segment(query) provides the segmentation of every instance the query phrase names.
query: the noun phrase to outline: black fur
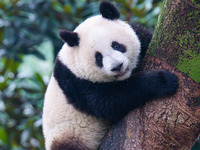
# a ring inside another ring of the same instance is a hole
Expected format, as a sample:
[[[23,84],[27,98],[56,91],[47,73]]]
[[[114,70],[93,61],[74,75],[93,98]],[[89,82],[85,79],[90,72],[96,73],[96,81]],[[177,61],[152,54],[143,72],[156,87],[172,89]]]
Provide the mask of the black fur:
[[[52,143],[50,150],[91,150],[81,141],[82,140],[74,137],[73,138],[69,138],[57,139],[57,140],[55,139]]]
[[[141,59],[140,57],[141,61],[144,57],[148,48],[150,41],[151,43],[152,35],[153,35],[152,32],[146,29],[140,25],[136,24],[133,24],[131,25],[139,39],[141,43]]]
[[[116,7],[111,3],[108,1],[105,1],[101,2],[101,3],[99,8],[100,12],[104,18],[112,20],[119,19],[120,15],[120,13]]]
[[[113,49],[121,52],[124,53],[126,52],[126,47],[122,44],[117,43],[119,42],[113,41],[111,46]]]
[[[79,45],[79,40],[80,40],[77,33],[75,32],[68,31],[63,29],[64,30],[60,30],[59,34],[62,40],[67,43],[70,47],[77,46]]]
[[[131,25],[139,39],[141,44],[141,50],[139,59],[138,64],[136,69],[133,70],[136,72],[137,72],[141,70],[142,66],[142,61],[146,54],[147,50],[152,38],[153,33],[150,31],[146,29],[140,25],[136,24],[133,24]]]
[[[100,52],[96,52],[95,55],[96,65],[101,68],[103,67],[103,57],[101,53]]]
[[[79,110],[88,114],[96,116],[98,118],[102,118],[111,122],[111,123],[115,123],[122,119],[129,111],[141,106],[146,102],[159,97],[171,95],[175,93],[178,87],[177,79],[176,75],[173,74],[166,71],[158,71],[137,73],[134,77],[123,81],[104,83],[95,83],[82,79],[77,78],[70,70],[57,59],[54,70],[54,76],[58,83],[60,87],[71,104],[72,104]]]

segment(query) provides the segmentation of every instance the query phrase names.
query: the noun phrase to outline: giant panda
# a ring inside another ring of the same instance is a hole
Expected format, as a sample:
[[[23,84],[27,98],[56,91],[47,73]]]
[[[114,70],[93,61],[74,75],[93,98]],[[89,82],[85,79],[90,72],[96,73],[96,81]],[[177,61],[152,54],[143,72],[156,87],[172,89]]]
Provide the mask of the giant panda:
[[[94,16],[86,20],[82,23],[72,32],[65,30],[61,30],[59,34],[64,43],[63,47],[58,54],[53,72],[45,96],[43,111],[43,130],[45,141],[45,146],[47,150],[97,150],[105,134],[111,126],[120,120],[132,110],[142,106],[147,102],[156,98],[171,95],[175,93],[178,87],[178,79],[175,75],[166,71],[138,72],[138,69],[145,54],[150,40],[148,39],[149,35],[144,33],[136,26],[132,28],[129,24],[119,19],[120,14],[117,8],[111,3],[107,1],[103,1],[99,6],[101,15]]]

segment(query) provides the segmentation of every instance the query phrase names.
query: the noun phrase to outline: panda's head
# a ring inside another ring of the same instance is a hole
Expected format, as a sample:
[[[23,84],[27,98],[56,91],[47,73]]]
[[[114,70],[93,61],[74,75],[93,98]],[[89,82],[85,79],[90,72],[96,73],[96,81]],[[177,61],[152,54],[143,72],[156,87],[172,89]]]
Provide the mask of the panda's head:
[[[134,68],[136,68],[139,59],[140,51],[140,42],[136,34],[133,30],[130,25],[123,21],[119,19],[120,13],[114,5],[107,1],[103,1],[100,5],[100,9],[101,15],[95,16],[90,18],[86,20],[82,23],[72,32],[65,30],[61,30],[59,34],[62,39],[65,43],[60,52],[58,57],[62,62],[65,65],[79,78],[89,80],[93,82],[108,82],[124,80],[129,78]]]

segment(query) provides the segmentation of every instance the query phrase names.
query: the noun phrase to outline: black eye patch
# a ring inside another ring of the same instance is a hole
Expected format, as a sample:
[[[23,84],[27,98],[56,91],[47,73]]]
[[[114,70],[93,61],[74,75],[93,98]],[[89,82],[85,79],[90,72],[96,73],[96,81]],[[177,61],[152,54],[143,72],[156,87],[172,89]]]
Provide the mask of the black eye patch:
[[[111,46],[113,49],[121,52],[124,53],[126,52],[126,47],[122,44],[117,43],[119,42],[113,41]]]
[[[96,52],[95,55],[96,65],[101,68],[103,67],[103,57],[101,53],[100,52]]]

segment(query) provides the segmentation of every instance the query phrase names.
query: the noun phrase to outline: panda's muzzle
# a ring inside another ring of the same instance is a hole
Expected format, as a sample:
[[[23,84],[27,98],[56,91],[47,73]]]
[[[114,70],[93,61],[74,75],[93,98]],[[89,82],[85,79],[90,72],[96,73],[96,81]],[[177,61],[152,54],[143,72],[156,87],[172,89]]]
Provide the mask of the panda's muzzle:
[[[129,68],[125,69],[124,71],[120,72],[118,72],[120,73],[114,76],[117,78],[121,77],[125,75],[126,75],[129,70]]]
[[[111,69],[112,72],[120,72],[123,65],[123,63],[121,63]]]

